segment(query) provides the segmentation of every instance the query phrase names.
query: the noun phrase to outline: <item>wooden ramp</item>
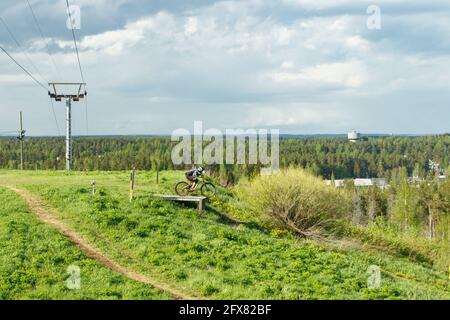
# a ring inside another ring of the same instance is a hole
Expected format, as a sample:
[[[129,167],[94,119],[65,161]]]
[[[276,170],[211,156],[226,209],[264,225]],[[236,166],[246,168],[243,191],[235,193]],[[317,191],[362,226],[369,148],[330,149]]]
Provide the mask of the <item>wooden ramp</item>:
[[[163,199],[167,201],[186,202],[196,202],[197,204],[198,209],[199,213],[202,213],[205,207],[206,202],[207,198],[203,196],[185,196],[171,195],[167,195],[153,194],[154,197],[158,197]]]

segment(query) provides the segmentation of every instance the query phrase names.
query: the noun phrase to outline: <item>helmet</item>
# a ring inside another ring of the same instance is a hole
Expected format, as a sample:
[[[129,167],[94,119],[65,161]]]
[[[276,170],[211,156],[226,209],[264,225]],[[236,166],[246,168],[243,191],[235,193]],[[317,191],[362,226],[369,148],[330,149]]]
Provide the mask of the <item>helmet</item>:
[[[204,172],[204,168],[202,167],[198,167],[197,170],[197,172],[202,173]]]

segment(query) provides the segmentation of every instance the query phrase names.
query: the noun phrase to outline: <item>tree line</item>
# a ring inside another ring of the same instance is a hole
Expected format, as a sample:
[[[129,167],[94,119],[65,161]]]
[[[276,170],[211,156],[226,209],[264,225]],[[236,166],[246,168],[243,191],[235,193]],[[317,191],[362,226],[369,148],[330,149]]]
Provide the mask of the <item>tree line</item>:
[[[414,182],[408,179],[406,169],[398,171],[395,177],[391,181],[390,187],[384,190],[376,186],[368,188],[354,188],[348,185],[347,188],[353,189],[353,206],[352,221],[357,224],[366,225],[378,222],[382,222],[386,223],[397,232],[408,234],[429,239],[434,239],[447,242],[450,240],[450,178],[442,179],[437,178]]]
[[[389,179],[398,168],[403,168],[408,176],[426,177],[435,173],[435,168],[430,168],[430,160],[444,172],[450,164],[450,135],[407,137],[376,137],[355,143],[348,142],[345,138],[304,138],[282,137],[280,141],[280,167],[301,167],[327,179],[366,178],[384,177]],[[171,160],[171,152],[176,143],[171,141],[170,137],[153,136],[155,137],[97,137],[75,138],[73,147],[74,165],[75,169],[80,171],[105,170],[127,170],[133,167],[139,170],[156,170],[185,169],[190,166],[175,166]],[[34,170],[63,170],[65,166],[65,144],[63,138],[28,138],[25,142],[25,169]],[[225,183],[233,183],[243,176],[250,177],[258,175],[261,168],[261,164],[253,165],[212,165],[207,168]],[[18,140],[12,139],[0,139],[0,168],[18,169],[20,164],[20,153]]]

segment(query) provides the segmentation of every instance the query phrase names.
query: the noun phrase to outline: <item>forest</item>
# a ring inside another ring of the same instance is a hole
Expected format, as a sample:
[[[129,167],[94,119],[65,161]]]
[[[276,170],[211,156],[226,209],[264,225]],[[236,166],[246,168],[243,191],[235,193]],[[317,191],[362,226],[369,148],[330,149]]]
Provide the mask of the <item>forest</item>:
[[[435,174],[436,166],[443,174],[450,164],[450,135],[406,137],[374,137],[355,143],[350,143],[344,138],[335,137],[313,138],[282,137],[280,143],[280,164],[282,168],[292,167],[309,169],[309,171],[326,179],[369,178],[390,178],[400,168],[406,170],[407,175],[423,178]],[[176,142],[172,142],[170,137],[156,136],[150,137],[84,137],[74,138],[74,170],[83,171],[103,170],[108,171],[127,170],[133,167],[139,170],[168,170],[185,168],[174,166],[171,160],[171,152]],[[25,141],[24,168],[31,170],[61,170],[65,168],[65,144],[63,138],[29,138]],[[207,168],[225,184],[235,184],[241,176],[251,177],[256,176],[260,169],[260,165],[214,165]],[[20,165],[20,152],[19,143],[15,138],[0,139],[0,168],[9,169],[18,169]],[[430,161],[435,165],[430,167]]]

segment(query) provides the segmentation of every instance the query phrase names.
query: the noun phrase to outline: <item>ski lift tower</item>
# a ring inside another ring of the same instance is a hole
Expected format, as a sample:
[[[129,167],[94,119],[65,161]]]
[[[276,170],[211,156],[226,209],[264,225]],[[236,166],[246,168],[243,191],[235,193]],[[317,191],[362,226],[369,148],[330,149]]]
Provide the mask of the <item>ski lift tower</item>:
[[[50,88],[48,93],[51,99],[53,99],[58,102],[60,102],[64,99],[66,103],[66,170],[71,171],[72,169],[72,129],[71,125],[72,119],[71,112],[72,102],[77,102],[85,98],[87,94],[86,89],[86,83],[49,83],[49,88]]]

